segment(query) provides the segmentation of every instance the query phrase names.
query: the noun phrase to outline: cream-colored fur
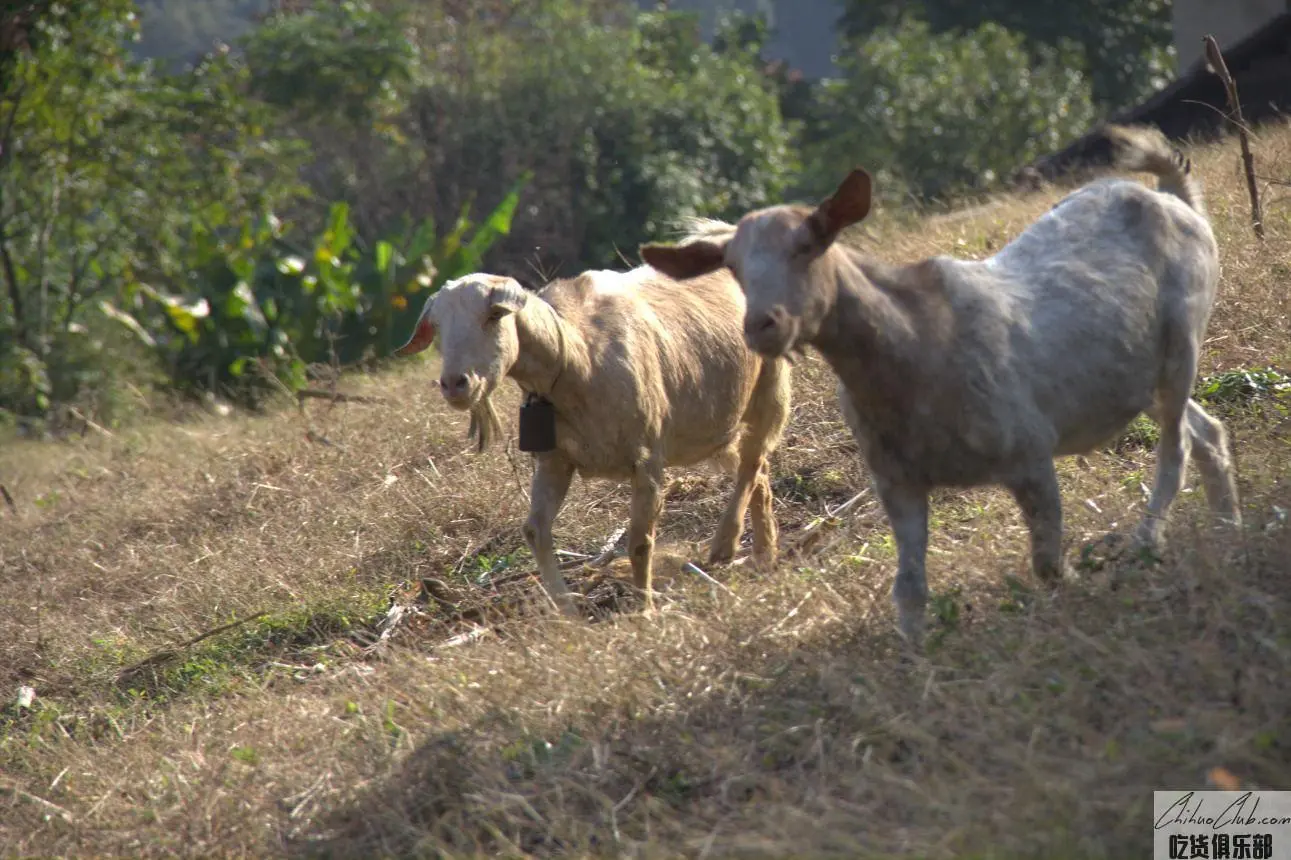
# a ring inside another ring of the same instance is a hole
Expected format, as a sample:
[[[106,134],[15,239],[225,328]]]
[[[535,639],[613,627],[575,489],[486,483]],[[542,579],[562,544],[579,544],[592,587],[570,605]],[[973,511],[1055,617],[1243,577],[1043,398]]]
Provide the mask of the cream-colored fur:
[[[547,397],[555,405],[557,450],[537,455],[525,533],[548,591],[567,612],[573,608],[554,553],[552,527],[574,475],[630,481],[633,489],[628,540],[635,585],[652,601],[652,554],[665,468],[713,460],[736,471],[735,489],[711,545],[710,564],[730,560],[737,550],[746,511],[752,506],[754,556],[762,563],[774,561],[777,539],[767,461],[778,443],[790,413],[790,371],[784,359],[760,357],[745,345],[742,332],[744,297],[729,273],[717,273],[685,286],[645,267],[626,273],[596,271],[551,283],[535,296],[510,278],[478,273],[448,283],[426,303],[417,331],[399,354],[424,350],[438,330],[443,361],[440,385],[451,405],[471,411],[482,451],[498,425],[489,397],[504,377],[511,376],[523,390]]]

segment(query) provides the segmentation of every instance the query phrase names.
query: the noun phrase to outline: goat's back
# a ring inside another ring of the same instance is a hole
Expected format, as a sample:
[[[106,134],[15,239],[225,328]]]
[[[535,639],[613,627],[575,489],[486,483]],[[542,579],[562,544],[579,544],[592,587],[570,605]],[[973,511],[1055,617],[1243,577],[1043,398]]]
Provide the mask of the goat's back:
[[[1152,407],[1160,383],[1203,337],[1218,283],[1217,247],[1206,219],[1174,197],[1126,180],[1096,182],[1073,193],[992,257],[978,262],[936,257],[915,266],[891,267],[861,262],[866,278],[882,293],[914,313],[919,334],[890,367],[889,380],[864,370],[865,379],[884,383],[873,392],[854,386],[850,420],[864,438],[887,441],[888,455],[931,484],[973,484],[994,479],[1039,450],[1060,454],[1090,450],[1114,436],[1137,414]]]
[[[1122,179],[1101,180],[1073,192],[988,261],[947,265],[944,270],[958,289],[963,308],[988,308],[994,323],[973,326],[981,337],[995,331],[992,362],[1008,356],[1008,372],[1000,376],[1038,412],[1056,435],[1055,450],[1065,453],[1089,450],[1116,433],[1136,414],[1151,407],[1157,386],[1169,367],[1203,339],[1218,285],[1218,251],[1208,220],[1177,197]]]
[[[717,455],[734,444],[763,362],[745,344],[742,329],[745,302],[736,280],[725,270],[681,283],[645,266],[627,272],[593,271],[548,285],[539,295],[583,333],[601,407],[618,413],[636,412],[617,419],[643,431],[646,444],[656,445],[669,465],[689,465]]]

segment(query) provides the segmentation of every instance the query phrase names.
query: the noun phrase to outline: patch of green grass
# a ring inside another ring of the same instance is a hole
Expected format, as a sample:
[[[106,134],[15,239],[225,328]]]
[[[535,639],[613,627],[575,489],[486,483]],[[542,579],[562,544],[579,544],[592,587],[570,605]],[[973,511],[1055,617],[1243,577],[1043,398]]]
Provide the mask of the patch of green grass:
[[[1232,409],[1248,406],[1257,401],[1282,401],[1291,395],[1291,377],[1271,367],[1254,369],[1236,369],[1204,378],[1198,384],[1195,391],[1195,397],[1202,402],[1223,409]]]
[[[1130,424],[1113,446],[1114,450],[1122,451],[1130,449],[1139,449],[1150,450],[1155,448],[1159,440],[1159,429],[1156,423],[1143,414],[1139,414]]]
[[[96,637],[94,651],[74,666],[74,677],[82,679],[81,686],[62,697],[38,698],[36,707],[22,710],[11,704],[0,710],[0,745],[23,731],[35,739],[57,722],[70,731],[88,728],[96,736],[103,724],[129,719],[136,712],[185,697],[221,695],[256,683],[277,664],[308,663],[307,669],[327,664],[328,654],[340,640],[375,624],[388,606],[389,594],[384,591],[367,591],[313,606],[304,606],[271,614],[189,646],[150,653],[126,636]],[[93,714],[80,714],[78,704],[82,700],[93,701]]]

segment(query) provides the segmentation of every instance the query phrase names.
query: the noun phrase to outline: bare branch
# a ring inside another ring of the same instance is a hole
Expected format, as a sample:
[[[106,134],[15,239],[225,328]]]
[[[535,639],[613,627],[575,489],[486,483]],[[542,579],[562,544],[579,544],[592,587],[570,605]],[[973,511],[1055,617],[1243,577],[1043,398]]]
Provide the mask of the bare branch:
[[[1243,117],[1236,83],[1228,69],[1218,44],[1212,34],[1202,37],[1207,58],[1211,69],[1221,80],[1225,88],[1231,112],[1230,119],[1237,128],[1251,205],[1251,217],[1254,231],[1258,239],[1264,239],[1264,228],[1262,214],[1248,134]]]

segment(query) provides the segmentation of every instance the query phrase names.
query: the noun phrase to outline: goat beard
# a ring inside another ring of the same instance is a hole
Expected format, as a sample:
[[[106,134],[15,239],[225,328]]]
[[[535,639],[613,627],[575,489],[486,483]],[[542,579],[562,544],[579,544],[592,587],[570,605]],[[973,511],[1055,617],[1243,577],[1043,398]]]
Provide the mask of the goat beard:
[[[492,392],[488,391],[469,409],[470,421],[467,438],[476,441],[477,453],[483,453],[501,432],[501,423],[491,401]]]

